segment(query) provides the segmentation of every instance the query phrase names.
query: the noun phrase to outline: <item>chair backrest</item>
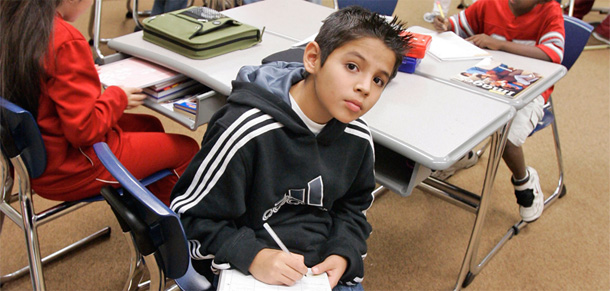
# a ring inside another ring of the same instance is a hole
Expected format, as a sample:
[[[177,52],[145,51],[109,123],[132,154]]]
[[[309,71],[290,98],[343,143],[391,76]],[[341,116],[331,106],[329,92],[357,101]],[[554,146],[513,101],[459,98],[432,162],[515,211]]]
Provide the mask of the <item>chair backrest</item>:
[[[41,134],[36,121],[30,112],[5,99],[0,96],[0,120],[2,128],[2,135],[1,140],[3,149],[9,158],[20,156],[26,166],[30,178],[36,178],[43,174],[46,167],[46,152]]]
[[[393,13],[397,4],[397,0],[334,0],[335,9],[340,9],[349,6],[353,5],[357,5],[365,8],[374,12],[376,12],[382,15],[387,15],[391,16]]]
[[[179,278],[185,274],[189,265],[190,257],[186,237],[178,216],[156,197],[121,164],[111,151],[106,143],[100,142],[93,146],[98,157],[102,163],[123,188],[123,195],[112,188],[104,188],[102,194],[111,206],[122,227],[128,226],[134,237],[138,249],[142,255],[147,256],[156,251],[156,258],[163,266],[163,270],[166,276],[173,279]]]
[[[593,28],[591,25],[577,18],[566,15],[564,15],[565,37],[564,57],[563,58],[562,65],[566,67],[569,70],[579,57],[585,46],[592,32]]]
[[[564,57],[561,64],[569,70],[576,61],[582,52],[591,34],[593,27],[589,24],[577,18],[566,15],[563,15],[564,19],[565,35]],[[536,132],[545,128],[549,125],[553,123],[555,119],[554,112],[550,106],[545,106],[543,118],[538,123],[534,129],[530,134],[530,136]],[[548,104],[552,104],[552,99],[549,99]]]

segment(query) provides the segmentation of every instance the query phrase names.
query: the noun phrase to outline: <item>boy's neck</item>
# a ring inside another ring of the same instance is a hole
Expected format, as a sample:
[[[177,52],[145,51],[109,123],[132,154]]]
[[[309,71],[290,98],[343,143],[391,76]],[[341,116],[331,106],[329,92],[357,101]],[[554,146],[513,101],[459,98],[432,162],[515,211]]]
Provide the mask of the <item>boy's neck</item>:
[[[518,17],[526,14],[533,10],[539,3],[532,6],[531,8],[527,9],[519,9],[518,7],[514,7],[514,6],[510,0],[506,0],[508,1],[508,5],[511,11],[515,17]]]
[[[327,124],[332,118],[328,112],[320,102],[318,97],[317,98],[312,75],[308,75],[306,78],[294,84],[290,89],[290,93],[306,116],[313,121],[319,124]]]

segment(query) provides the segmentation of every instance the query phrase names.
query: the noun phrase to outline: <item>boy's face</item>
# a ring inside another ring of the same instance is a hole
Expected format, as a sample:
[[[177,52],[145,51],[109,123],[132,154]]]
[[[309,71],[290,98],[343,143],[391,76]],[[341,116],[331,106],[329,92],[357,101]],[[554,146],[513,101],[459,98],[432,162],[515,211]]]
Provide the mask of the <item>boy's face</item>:
[[[327,57],[324,66],[320,66],[319,52],[317,58],[311,59],[306,48],[305,65],[308,72],[313,74],[315,97],[318,101],[319,107],[316,114],[316,118],[312,118],[315,122],[324,123],[330,121],[333,117],[344,123],[348,123],[358,118],[368,112],[378,100],[383,90],[390,79],[395,63],[395,55],[380,39],[370,37],[366,37],[351,41],[336,49]],[[319,48],[316,43],[312,42],[310,45]]]

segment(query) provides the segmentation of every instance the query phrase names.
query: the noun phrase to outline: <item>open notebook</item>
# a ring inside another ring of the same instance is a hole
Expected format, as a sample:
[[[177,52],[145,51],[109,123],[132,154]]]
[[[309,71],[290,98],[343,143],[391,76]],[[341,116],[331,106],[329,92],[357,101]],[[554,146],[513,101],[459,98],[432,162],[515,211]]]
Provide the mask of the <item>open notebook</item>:
[[[217,291],[273,291],[288,290],[311,291],[331,291],[331,290],[327,274],[313,275],[309,269],[308,274],[302,277],[302,279],[292,286],[269,285],[259,281],[250,275],[246,275],[235,269],[221,270],[221,272]]]
[[[480,59],[491,56],[490,53],[469,42],[452,32],[446,32],[440,33],[421,27],[415,26],[408,29],[408,31],[432,36],[432,40],[428,52],[432,56],[438,60],[443,61],[461,60],[476,59]]]

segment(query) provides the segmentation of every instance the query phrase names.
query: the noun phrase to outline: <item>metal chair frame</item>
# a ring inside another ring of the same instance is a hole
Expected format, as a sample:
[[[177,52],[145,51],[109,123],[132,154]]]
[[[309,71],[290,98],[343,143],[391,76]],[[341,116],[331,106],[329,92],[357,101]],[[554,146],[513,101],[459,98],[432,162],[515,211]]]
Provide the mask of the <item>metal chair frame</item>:
[[[95,61],[99,66],[114,61],[114,59],[107,59],[112,58],[112,56],[104,56],[100,49],[100,45],[109,41],[107,38],[101,38],[101,28],[102,6],[102,0],[95,0],[93,9],[92,7],[89,25],[89,32],[91,37],[95,55]],[[126,2],[128,11],[126,15],[127,18],[132,18],[137,28],[142,29],[142,26],[139,20],[139,17],[148,16],[150,15],[150,10],[143,11],[139,11],[139,0],[127,0]]]
[[[8,121],[10,115],[19,115],[24,116],[24,123],[36,123],[28,112],[5,100],[0,97],[0,106],[2,121],[1,131],[2,135],[2,151],[0,151],[0,176],[1,180],[0,221],[0,231],[6,216],[23,230],[28,256],[28,266],[0,277],[0,285],[25,275],[29,271],[34,290],[45,290],[45,286],[42,265],[57,259],[99,238],[110,236],[110,228],[106,227],[44,258],[41,258],[40,245],[38,238],[38,227],[48,222],[71,212],[92,202],[99,201],[103,199],[100,195],[77,201],[63,202],[42,211],[35,212],[33,198],[34,193],[31,187],[30,179],[39,176],[46,166],[46,154],[43,146],[42,151],[24,155],[19,147],[23,145],[23,141],[13,137],[14,130],[24,130],[20,122]],[[43,169],[32,168],[31,157],[44,159]],[[14,180],[18,182],[18,189],[17,193],[12,193]],[[42,140],[39,132],[28,132],[29,135],[35,135]],[[11,204],[19,199],[19,205],[18,210]]]

